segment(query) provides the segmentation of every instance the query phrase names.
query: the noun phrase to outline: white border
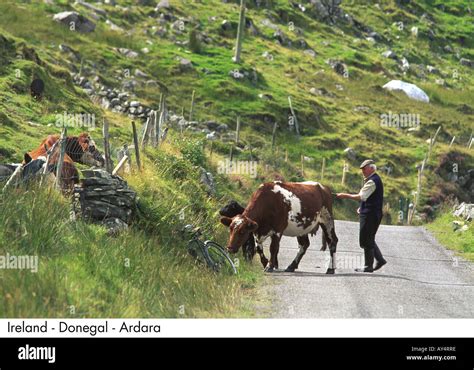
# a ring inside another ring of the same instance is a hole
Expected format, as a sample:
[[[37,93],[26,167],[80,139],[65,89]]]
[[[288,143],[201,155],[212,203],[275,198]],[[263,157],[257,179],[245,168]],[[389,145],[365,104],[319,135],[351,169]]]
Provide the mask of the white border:
[[[0,319],[0,338],[51,338],[55,337],[74,338],[130,338],[161,337],[165,338],[180,337],[325,337],[348,337],[352,338],[389,337],[437,337],[446,338],[455,337],[472,338],[474,334],[474,319]],[[60,322],[83,328],[87,325],[108,325],[108,333],[97,333],[94,337],[89,333],[72,333],[59,331]],[[27,325],[42,325],[46,323],[48,329],[46,333],[8,332],[8,325],[22,325],[23,321]],[[136,326],[139,322],[143,325],[158,325],[160,333],[130,332],[118,332],[122,324]]]

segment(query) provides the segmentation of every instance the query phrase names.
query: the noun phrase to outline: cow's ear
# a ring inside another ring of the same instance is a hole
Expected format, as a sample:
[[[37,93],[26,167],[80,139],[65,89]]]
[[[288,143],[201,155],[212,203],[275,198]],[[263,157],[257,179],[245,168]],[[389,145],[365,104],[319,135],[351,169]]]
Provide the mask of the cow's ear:
[[[27,164],[31,162],[32,160],[31,156],[27,153],[25,153],[24,156],[24,160],[25,164]]]
[[[228,227],[229,227],[232,222],[232,218],[227,217],[223,216],[225,217],[221,217],[220,222],[224,225]]]
[[[257,230],[258,228],[258,223],[257,223],[254,221],[249,219],[247,224],[246,225],[247,229],[251,232],[253,232]]]

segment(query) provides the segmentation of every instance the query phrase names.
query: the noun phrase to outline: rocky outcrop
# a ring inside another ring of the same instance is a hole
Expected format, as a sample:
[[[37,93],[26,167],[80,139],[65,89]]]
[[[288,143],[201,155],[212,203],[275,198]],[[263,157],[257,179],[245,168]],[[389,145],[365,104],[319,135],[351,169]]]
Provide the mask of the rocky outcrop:
[[[455,208],[453,212],[453,216],[461,218],[467,221],[472,221],[474,218],[474,204],[472,203],[467,203],[463,202]]]

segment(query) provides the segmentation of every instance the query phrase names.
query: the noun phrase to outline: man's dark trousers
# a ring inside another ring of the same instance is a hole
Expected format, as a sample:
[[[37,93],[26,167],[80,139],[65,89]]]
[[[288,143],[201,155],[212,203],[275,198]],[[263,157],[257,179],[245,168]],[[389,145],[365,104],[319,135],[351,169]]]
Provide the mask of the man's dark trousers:
[[[360,247],[364,249],[365,261],[365,267],[373,268],[374,258],[380,263],[384,261],[384,259],[380,250],[375,241],[375,236],[376,234],[382,219],[382,212],[368,212],[370,213],[360,214],[360,230],[359,239]]]

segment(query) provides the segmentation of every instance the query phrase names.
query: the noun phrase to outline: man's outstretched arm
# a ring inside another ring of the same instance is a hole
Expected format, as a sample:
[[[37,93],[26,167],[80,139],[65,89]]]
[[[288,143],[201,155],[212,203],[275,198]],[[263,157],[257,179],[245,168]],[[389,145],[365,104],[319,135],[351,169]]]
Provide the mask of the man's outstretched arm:
[[[371,180],[370,180],[365,183],[363,187],[358,194],[342,193],[338,193],[337,192],[336,197],[340,199],[349,199],[357,201],[366,201],[370,195],[374,192],[376,187],[375,183]]]
[[[342,193],[337,193],[336,196],[337,198],[342,199],[349,199],[359,201],[361,200],[361,198],[360,194],[356,194]]]

